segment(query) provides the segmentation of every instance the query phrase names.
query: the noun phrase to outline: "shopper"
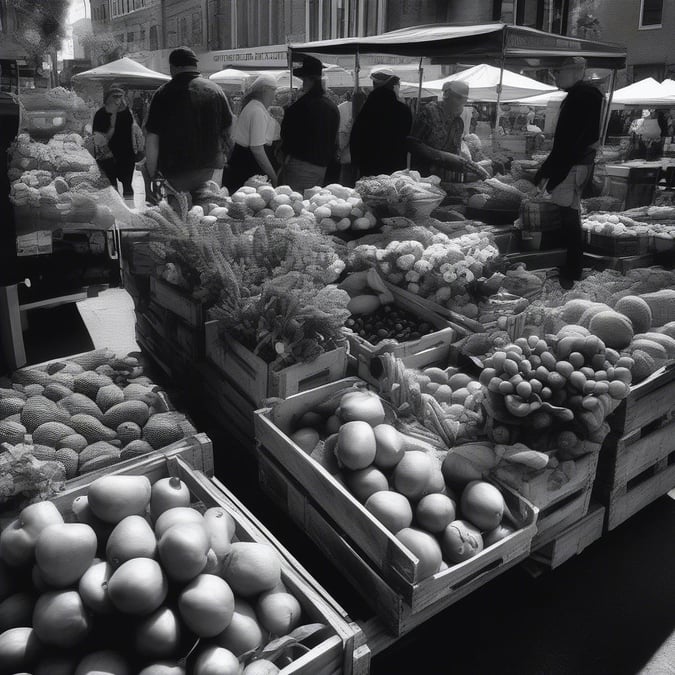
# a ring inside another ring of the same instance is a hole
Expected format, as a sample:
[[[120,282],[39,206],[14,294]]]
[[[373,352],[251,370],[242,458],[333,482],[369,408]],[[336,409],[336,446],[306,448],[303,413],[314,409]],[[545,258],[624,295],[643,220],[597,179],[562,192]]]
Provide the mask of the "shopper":
[[[133,198],[134,194],[132,184],[135,162],[135,156],[133,134],[133,116],[127,105],[124,90],[118,87],[111,87],[104,96],[104,105],[96,111],[93,120],[92,129],[94,141],[95,158],[100,169],[108,179],[112,187],[117,190],[117,180],[122,183],[124,198]]]
[[[243,98],[241,111],[234,126],[232,137],[234,148],[230,157],[227,175],[227,186],[232,193],[244,184],[247,179],[254,175],[267,175],[272,185],[277,186],[277,176],[271,151],[273,142],[279,138],[279,125],[268,110],[274,101],[277,87],[276,79],[272,75],[262,74],[255,79]]]
[[[580,202],[584,189],[592,179],[595,156],[599,144],[603,95],[596,87],[583,82],[586,60],[582,57],[568,57],[561,63],[556,77],[559,88],[566,90],[567,94],[561,105],[551,152],[535,175],[535,183],[550,193],[552,201],[559,207],[567,252],[565,265],[560,268],[560,283],[563,288],[571,288],[575,280],[581,279],[583,264],[582,234],[580,216]]]
[[[197,68],[198,60],[194,52],[186,47],[180,47],[170,52],[169,61],[172,79],[157,90],[151,100],[146,127],[146,152],[148,173],[154,180],[160,173],[175,191],[191,193],[193,200],[199,200],[201,186],[213,177],[214,170],[224,168],[231,144],[230,134],[233,117],[227,98],[219,85],[201,76]]]
[[[412,154],[413,166],[424,175],[435,174],[448,182],[461,182],[466,174],[472,172],[486,178],[488,173],[472,161],[468,149],[462,149],[462,140],[465,132],[462,114],[469,95],[469,86],[463,81],[450,81],[443,84],[443,101],[433,101],[423,107],[415,120],[408,145],[409,150]]]
[[[407,167],[407,151],[406,140],[412,127],[412,114],[407,105],[399,100],[400,80],[391,69],[381,69],[370,73],[374,88],[368,97],[354,123],[351,135],[350,146],[352,162],[358,169],[359,176],[372,176],[382,174],[389,174]]]
[[[336,158],[339,113],[336,104],[326,95],[322,82],[323,65],[316,57],[304,56],[302,66],[293,70],[293,75],[302,78],[302,92],[300,98],[289,106],[286,110],[281,127],[282,151],[285,159],[280,173],[279,181],[289,185],[295,190],[302,193],[305,189],[324,184],[327,166]]]

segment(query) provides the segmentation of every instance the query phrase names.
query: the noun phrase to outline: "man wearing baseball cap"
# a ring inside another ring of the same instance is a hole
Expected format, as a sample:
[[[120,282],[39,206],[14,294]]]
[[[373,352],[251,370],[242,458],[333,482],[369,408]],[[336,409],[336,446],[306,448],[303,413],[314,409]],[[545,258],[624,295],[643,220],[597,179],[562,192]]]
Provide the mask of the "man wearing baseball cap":
[[[290,185],[293,189],[301,193],[306,189],[324,184],[327,168],[337,157],[337,136],[340,116],[337,106],[325,93],[322,82],[323,63],[315,58],[305,54],[301,66],[293,70],[293,75],[302,79],[302,93],[299,99],[287,108],[281,126],[281,149],[284,156],[279,182]]]
[[[567,94],[561,105],[555,132],[552,150],[535,175],[535,183],[550,193],[552,201],[558,205],[562,222],[562,232],[567,248],[566,264],[560,269],[560,283],[563,288],[571,288],[575,280],[580,280],[583,266],[583,249],[580,213],[580,202],[584,189],[592,179],[595,157],[600,140],[600,129],[603,100],[603,95],[596,87],[583,81],[587,61],[582,56],[564,58],[557,69],[556,78],[559,88],[566,90]]]
[[[474,163],[466,153],[462,154],[462,138],[466,132],[462,116],[469,94],[469,86],[461,80],[451,80],[444,83],[442,89],[442,100],[429,103],[424,106],[418,115],[409,139],[409,150],[412,154],[414,167],[424,174],[434,173],[447,182],[461,182],[466,174],[472,173],[486,178],[488,174],[481,167]]]
[[[214,169],[224,168],[230,143],[230,132],[233,119],[227,98],[219,85],[201,76],[197,67],[198,61],[196,54],[188,47],[180,47],[170,52],[169,61],[172,79],[157,90],[151,101],[146,124],[146,146],[147,168],[151,179],[161,174],[175,191],[191,193],[193,198],[198,200],[200,187],[213,176]]]

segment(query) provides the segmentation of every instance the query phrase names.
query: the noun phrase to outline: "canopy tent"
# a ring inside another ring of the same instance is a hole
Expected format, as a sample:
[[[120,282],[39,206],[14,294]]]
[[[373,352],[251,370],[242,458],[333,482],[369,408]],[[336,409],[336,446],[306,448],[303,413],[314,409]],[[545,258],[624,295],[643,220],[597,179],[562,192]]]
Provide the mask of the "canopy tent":
[[[583,56],[587,59],[589,67],[614,69],[625,67],[626,49],[618,45],[557,35],[529,28],[498,23],[489,23],[474,25],[451,25],[439,24],[416,26],[367,37],[356,37],[290,44],[289,48],[292,58],[304,53],[323,54],[390,54],[429,58],[432,63],[502,63],[504,59],[531,67],[547,67],[554,66],[567,56]]]
[[[170,76],[150,69],[127,57],[117,60],[72,76],[72,82],[76,83],[80,82],[97,81],[104,83],[114,83],[125,86],[155,88],[170,80]]]
[[[666,94],[670,95],[671,94],[675,95],[675,80],[669,78],[664,80],[661,84],[662,89],[664,90]]]
[[[426,81],[422,85],[427,89],[436,91],[439,96],[442,92],[442,87],[446,82],[459,81],[465,82],[469,87],[469,101],[495,102],[497,98],[497,88],[501,80],[502,87],[500,100],[506,102],[544,93],[556,92],[556,87],[542,83],[530,78],[505,69],[502,74],[499,68],[486,64],[481,64],[441,79]]]
[[[617,107],[624,106],[653,107],[675,107],[675,87],[665,86],[653,78],[649,77],[614,91],[613,102]]]
[[[584,56],[590,68],[605,68],[613,70],[610,86],[610,93],[613,88],[617,69],[625,67],[626,49],[620,45],[558,35],[524,27],[495,22],[475,25],[456,25],[438,24],[409,27],[378,35],[289,44],[289,61],[296,59],[302,54],[353,54],[355,58],[355,82],[358,82],[359,54],[390,54],[420,58],[420,90],[422,86],[422,59],[429,58],[432,64],[453,63],[466,63],[499,65],[502,74],[506,60],[513,67],[547,68],[554,67],[570,56]],[[602,126],[604,134],[609,118],[609,110],[606,109]],[[501,77],[497,89],[496,103],[501,102]]]
[[[232,68],[225,68],[209,76],[209,79],[222,86],[220,87],[237,89],[242,92],[248,83],[254,79],[257,73],[250,71],[243,71]]]

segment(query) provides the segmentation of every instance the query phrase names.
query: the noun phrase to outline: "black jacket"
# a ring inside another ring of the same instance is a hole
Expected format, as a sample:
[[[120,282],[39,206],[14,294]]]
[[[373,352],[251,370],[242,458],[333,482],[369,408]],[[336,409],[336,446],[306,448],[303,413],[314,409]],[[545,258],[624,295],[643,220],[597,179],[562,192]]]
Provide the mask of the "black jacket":
[[[354,122],[350,139],[350,149],[353,164],[358,167],[361,176],[369,176],[381,174],[390,174],[398,170],[406,168],[406,138],[410,133],[412,122],[412,114],[408,106],[398,100],[394,91],[386,87],[372,90]]]
[[[282,153],[318,166],[327,166],[335,159],[337,146],[337,136],[339,124],[339,112],[336,104],[326,96],[321,86],[317,86],[304,94],[285,111],[281,126]]]
[[[603,97],[602,93],[594,86],[579,81],[568,89],[568,93],[561,106],[551,152],[540,168],[535,177],[536,182],[548,177],[547,190],[551,190],[563,181],[573,166],[580,164],[593,165],[596,151],[592,146],[599,140]]]

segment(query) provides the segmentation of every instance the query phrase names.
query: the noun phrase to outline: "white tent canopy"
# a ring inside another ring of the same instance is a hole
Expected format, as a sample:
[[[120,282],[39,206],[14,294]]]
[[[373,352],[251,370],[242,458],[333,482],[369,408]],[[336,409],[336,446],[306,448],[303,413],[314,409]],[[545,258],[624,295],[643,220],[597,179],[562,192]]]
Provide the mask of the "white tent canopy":
[[[254,81],[256,77],[262,74],[272,75],[276,80],[279,87],[289,86],[289,70],[248,70],[244,71],[232,68],[226,68],[209,76],[209,79],[223,86],[230,86],[244,91],[248,85]],[[293,77],[293,86],[299,88],[302,84],[301,78]]]
[[[487,64],[481,64],[444,78],[424,82],[423,86],[440,94],[444,83],[452,81],[464,81],[469,87],[469,100],[492,102],[497,101],[497,89],[500,79],[500,69]],[[505,102],[532,96],[556,91],[556,87],[541,83],[533,79],[505,69],[503,72],[501,101]]]
[[[137,85],[157,87],[171,79],[169,75],[152,70],[127,57],[117,60],[72,76],[72,82],[98,81],[130,86]]]
[[[614,91],[612,103],[618,106],[639,106],[646,107],[675,106],[675,86],[663,85],[653,78],[649,77],[634,83],[620,89]]]

